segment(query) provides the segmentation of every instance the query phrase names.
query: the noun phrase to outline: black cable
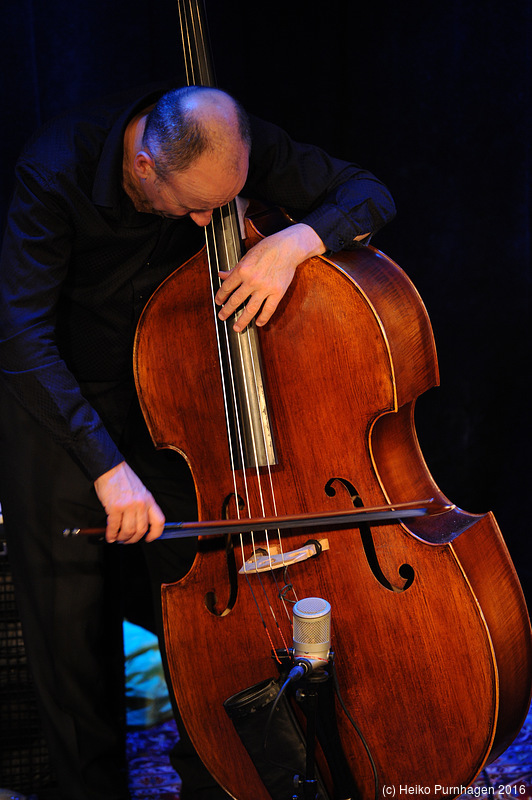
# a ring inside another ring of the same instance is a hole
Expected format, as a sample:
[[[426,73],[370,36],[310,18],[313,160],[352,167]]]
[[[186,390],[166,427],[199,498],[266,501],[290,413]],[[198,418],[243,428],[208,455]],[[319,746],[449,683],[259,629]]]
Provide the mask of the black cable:
[[[266,750],[267,746],[267,740],[274,714],[280,701],[291,682],[300,678],[305,674],[305,669],[297,664],[290,672],[287,678],[281,687],[275,699],[269,714],[265,728],[265,732],[263,742],[263,749]],[[297,674],[292,674],[296,671],[297,669]],[[279,763],[278,766],[282,766]]]
[[[341,695],[336,671],[334,662],[333,660],[332,669],[332,673],[335,691],[341,706],[347,718],[357,733],[369,759],[373,773],[375,789],[375,800],[379,800],[379,780],[376,765],[370,750],[369,746],[366,741],[362,732],[348,710]]]

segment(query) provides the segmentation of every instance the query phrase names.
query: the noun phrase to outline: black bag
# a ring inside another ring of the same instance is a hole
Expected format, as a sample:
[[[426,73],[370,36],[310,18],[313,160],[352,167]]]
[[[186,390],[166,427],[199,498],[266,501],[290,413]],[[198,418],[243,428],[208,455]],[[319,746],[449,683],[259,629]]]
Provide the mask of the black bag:
[[[264,746],[266,727],[272,706],[280,690],[281,686],[278,680],[270,679],[257,684],[230,697],[224,703],[224,707],[253,762],[265,786],[273,800],[291,800],[296,790],[295,776],[305,776],[306,756],[306,744],[304,734],[285,694],[283,694],[275,710],[268,732],[266,750]],[[318,799],[323,800],[330,800],[321,780],[316,771]]]

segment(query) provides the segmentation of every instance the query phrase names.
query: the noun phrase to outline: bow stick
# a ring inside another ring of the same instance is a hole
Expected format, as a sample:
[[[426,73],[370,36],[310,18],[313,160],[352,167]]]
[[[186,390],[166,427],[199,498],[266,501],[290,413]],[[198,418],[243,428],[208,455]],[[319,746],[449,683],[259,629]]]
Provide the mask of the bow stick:
[[[388,524],[404,519],[423,516],[431,516],[446,513],[456,507],[452,504],[438,504],[432,499],[423,501],[402,503],[391,506],[376,506],[347,511],[324,512],[272,517],[166,523],[159,539],[169,539],[232,534],[262,530],[310,527],[320,527],[358,526],[371,523]],[[70,528],[63,531],[65,537],[84,535],[97,535],[102,536],[105,532],[105,528]]]

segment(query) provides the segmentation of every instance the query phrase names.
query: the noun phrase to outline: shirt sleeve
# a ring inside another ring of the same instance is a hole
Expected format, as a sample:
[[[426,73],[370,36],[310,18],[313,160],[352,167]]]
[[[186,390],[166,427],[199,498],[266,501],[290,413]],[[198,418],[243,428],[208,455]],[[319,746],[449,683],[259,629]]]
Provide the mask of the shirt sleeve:
[[[252,148],[248,181],[241,194],[283,207],[293,216],[313,228],[329,250],[334,252],[356,246],[353,242],[357,236],[375,233],[395,216],[395,205],[388,189],[374,175],[355,164],[331,157],[322,149],[312,145],[295,142],[279,126],[251,117]]]
[[[55,322],[61,287],[66,275],[71,251],[72,233],[66,209],[62,207],[59,193],[50,188],[50,182],[42,172],[22,162],[17,168],[16,187],[5,234],[0,262],[0,371],[2,381],[21,403],[77,461],[92,480],[120,462],[123,458],[96,412],[83,396],[78,383],[61,356],[55,336]]]

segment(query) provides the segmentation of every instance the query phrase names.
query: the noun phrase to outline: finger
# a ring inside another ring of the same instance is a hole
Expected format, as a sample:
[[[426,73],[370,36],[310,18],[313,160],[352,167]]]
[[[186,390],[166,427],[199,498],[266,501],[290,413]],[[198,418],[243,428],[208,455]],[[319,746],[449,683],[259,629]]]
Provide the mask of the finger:
[[[256,321],[256,325],[260,327],[265,325],[270,319],[278,307],[281,298],[275,298],[270,295],[266,300],[263,305],[259,315],[257,317]]]
[[[251,297],[242,312],[235,321],[232,328],[237,332],[241,332],[249,325],[260,309],[262,304],[261,300],[254,297]]]
[[[137,517],[136,512],[128,509],[123,513],[120,529],[117,540],[122,543],[132,543],[142,537],[143,533],[140,532],[137,524]]]
[[[219,274],[223,281],[215,296],[215,303],[220,306],[224,304],[228,296],[241,285],[242,281],[234,271],[230,271],[226,272],[220,272]]]
[[[128,543],[134,543],[142,539],[146,534],[149,528],[149,519],[147,507],[145,503],[139,503],[131,523],[131,527],[125,530],[127,538],[124,540]]]
[[[149,527],[149,531],[146,537],[146,541],[149,542],[158,538],[162,533],[164,529],[165,517],[159,506],[154,501],[148,511]]]
[[[145,503],[137,501],[130,504],[123,508],[119,531],[115,540],[124,543],[134,543],[143,538],[147,531],[149,526],[148,515]]]
[[[222,307],[218,313],[219,319],[226,320],[248,301],[248,303],[252,302],[249,291],[241,288],[233,292],[233,294],[225,300]],[[257,306],[255,303],[255,313],[260,305],[260,301]]]
[[[225,282],[219,291],[218,295],[222,301],[222,308],[219,312],[220,319],[226,319],[233,313],[246,304],[252,304],[254,314],[258,311],[267,294],[271,289],[268,284],[250,278],[246,280],[242,280],[242,272],[236,281],[232,278]]]
[[[120,526],[122,517],[122,513],[116,511],[114,512],[110,512],[107,517],[107,521],[106,532],[105,537],[107,542],[112,543],[117,541],[120,531]]]

